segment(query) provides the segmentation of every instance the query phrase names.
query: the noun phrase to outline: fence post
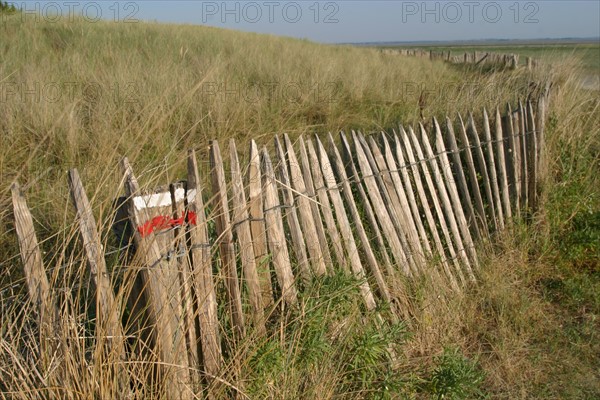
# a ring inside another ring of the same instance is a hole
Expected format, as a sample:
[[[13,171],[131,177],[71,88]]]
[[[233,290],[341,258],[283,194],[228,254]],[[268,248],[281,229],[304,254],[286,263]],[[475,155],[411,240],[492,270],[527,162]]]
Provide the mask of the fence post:
[[[462,207],[455,179],[452,173],[450,162],[447,154],[442,135],[441,129],[435,117],[433,120],[435,131],[436,152],[440,160],[441,169],[446,183],[452,204],[463,239],[466,243],[466,249],[471,257],[471,261],[478,267],[478,260],[476,251],[467,220]]]
[[[463,121],[463,120],[460,114],[458,116],[460,127],[459,133],[466,160],[466,165],[469,175],[469,182],[471,189],[471,193],[473,196],[477,213],[477,221],[481,229],[485,231],[485,236],[488,237],[490,232],[486,216],[477,176],[477,172],[475,168],[473,156],[471,151],[471,147]]]
[[[281,207],[277,191],[276,181],[271,160],[268,153],[267,149],[263,148],[262,153],[264,192],[264,213],[266,222],[268,242],[269,248],[272,255],[273,263],[280,288],[282,292],[282,297],[287,305],[294,306],[298,305],[297,291],[295,286],[294,277],[291,267],[285,236],[281,214]]]
[[[300,220],[306,240],[306,244],[315,275],[320,276],[326,274],[326,268],[323,255],[319,244],[317,231],[313,217],[310,204],[309,203],[313,201],[307,195],[306,185],[302,175],[302,171],[291,142],[287,134],[284,134],[284,142],[289,163],[291,183],[292,188],[296,193],[296,200],[300,216]],[[284,157],[282,163],[286,162]]]
[[[526,104],[527,109],[526,110],[528,130],[529,137],[528,142],[528,164],[529,184],[528,189],[529,205],[532,213],[537,212],[537,197],[538,175],[538,149],[536,125],[533,109],[531,102],[528,100]]]
[[[502,119],[499,108],[496,108],[495,125],[495,130],[496,152],[498,159],[497,165],[499,174],[498,175],[501,191],[502,204],[504,208],[504,213],[506,216],[506,222],[508,223],[512,222],[512,213],[509,194],[507,174],[507,161],[505,155],[505,141],[502,126]]]
[[[473,114],[469,112],[467,127],[467,132],[470,133],[471,139],[473,143],[473,147],[477,160],[479,168],[479,173],[481,176],[486,199],[488,204],[488,208],[489,212],[487,213],[493,223],[495,231],[499,230],[495,208],[494,199],[492,192],[488,171],[488,167],[484,155],[481,142],[474,121]]]
[[[201,186],[196,157],[194,150],[189,150],[187,164],[187,187],[186,198],[188,214],[188,232],[192,261],[192,272],[194,279],[199,322],[202,353],[205,370],[209,376],[210,383],[218,374],[222,364],[222,358],[217,311],[216,295],[214,286],[211,253],[211,246],[209,240]],[[189,223],[192,218],[197,219],[195,224]]]
[[[232,210],[233,230],[236,234],[239,245],[239,250],[243,272],[248,290],[249,301],[252,308],[252,321],[257,333],[261,336],[266,334],[261,288],[257,271],[250,227],[248,211],[243,183],[235,141],[232,138],[229,143],[233,209]]]
[[[374,172],[369,163],[362,147],[353,131],[353,137],[359,166],[363,176],[362,178],[367,188],[374,209],[379,217],[379,221],[383,231],[392,250],[392,254],[404,272],[405,276],[411,276],[411,273],[408,259],[398,233],[395,228],[392,222],[392,218],[389,213],[376,182]]]
[[[323,215],[332,243],[335,255],[340,265],[344,271],[349,271],[348,267],[349,263],[345,253],[341,235],[336,223],[324,180],[323,175],[313,142],[309,138],[306,142],[309,162],[315,186],[317,187],[316,192],[319,201],[319,205]]]
[[[309,204],[318,237],[318,241],[320,245],[323,256],[327,274],[333,273],[333,268],[331,254],[326,232],[319,209],[319,203],[317,199],[312,174],[308,160],[308,155],[302,134],[298,140],[300,144],[301,175],[303,176],[306,191],[306,195],[309,199]],[[288,140],[286,134],[286,140]]]
[[[51,361],[48,356],[54,353],[57,346],[55,341],[49,338],[57,334],[56,327],[58,320],[58,311],[54,304],[54,300],[45,270],[41,252],[35,232],[31,213],[18,183],[14,182],[11,186],[11,190],[16,232],[18,239],[21,258],[23,265],[28,292],[33,304],[37,307],[39,328],[40,361],[45,371]],[[50,340],[51,346],[46,344]]]
[[[409,126],[409,136],[412,143],[409,152],[415,151],[418,164],[420,164],[426,184],[432,200],[437,217],[449,251],[452,258],[456,260],[455,265],[457,274],[461,282],[465,283],[465,278],[459,263],[459,258],[470,269],[470,265],[459,236],[453,240],[450,234],[440,202],[441,192],[439,196],[433,183],[427,161],[423,153],[421,146],[413,129]],[[423,125],[419,123],[419,128],[422,136],[426,134]]]
[[[216,217],[216,228],[222,265],[228,296],[228,307],[231,319],[234,337],[237,341],[241,339],[245,336],[245,325],[241,297],[241,293],[237,271],[231,222],[230,218],[226,184],[223,162],[219,146],[217,141],[213,140],[210,146],[211,177],[214,197],[213,198],[213,204]]]
[[[142,255],[146,268],[141,268],[140,273],[146,290],[148,319],[145,321],[156,338],[157,354],[161,363],[158,368],[167,394],[172,399],[186,399],[191,398],[191,392],[187,386],[190,377],[185,352],[181,350],[185,342],[183,337],[179,319],[179,313],[178,290],[173,290],[174,284],[172,265],[163,257],[154,233],[142,235],[141,227],[148,221],[152,219],[152,212],[147,209],[146,204],[138,204],[135,197],[140,195],[140,188],[127,158],[123,158],[120,163],[125,180],[125,190],[129,205],[129,213],[137,251]]]
[[[355,165],[349,143],[344,132],[340,131],[339,135],[343,151],[347,158],[346,162],[350,169],[352,176],[348,176],[348,179],[352,179],[359,193],[364,209],[375,239],[384,259],[384,264],[389,275],[392,276],[396,274],[392,267],[393,264],[390,258],[376,217],[373,208],[365,190],[364,183],[360,180],[358,172]]]
[[[340,154],[333,140],[333,137],[329,134],[329,142],[332,153],[333,161],[339,179],[346,202],[350,210],[350,214],[355,224],[356,230],[363,249],[364,249],[368,264],[372,274],[375,278],[380,293],[383,298],[388,304],[392,305],[392,299],[388,287],[372,249],[369,238],[364,228],[359,211],[356,205]]]
[[[489,167],[489,177],[493,195],[497,220],[498,221],[499,229],[503,230],[505,226],[504,216],[500,196],[500,191],[498,183],[498,178],[495,158],[493,148],[493,143],[487,110],[484,108],[483,110],[484,138],[487,156],[487,164]]]
[[[267,308],[273,305],[272,281],[269,266],[270,265],[266,239],[267,239],[266,232],[265,219],[263,208],[262,181],[260,163],[260,155],[255,141],[251,139],[250,146],[250,160],[246,178],[248,186],[249,196],[249,209],[250,225],[252,236],[255,259],[255,264],[258,270],[262,294],[263,307]]]
[[[446,123],[445,138],[446,144],[449,148],[449,152],[452,162],[451,166],[456,177],[457,188],[461,198],[461,204],[466,213],[467,220],[476,238],[480,239],[483,237],[481,233],[478,221],[474,210],[472,198],[468,189],[467,183],[457,143],[453,124],[450,118],[446,117]]]
[[[301,276],[305,284],[311,281],[312,274],[310,269],[307,251],[303,233],[301,227],[291,187],[285,155],[283,149],[277,136],[274,138],[276,152],[278,157],[278,161],[276,169],[276,173],[278,176],[281,189],[286,218],[290,231],[294,252]]]
[[[369,285],[366,279],[365,272],[359,257],[358,249],[351,228],[340,194],[328,157],[323,146],[318,137],[316,137],[316,141],[320,158],[320,162],[321,166],[324,171],[329,171],[330,173],[324,174],[324,180],[331,198],[338,220],[342,234],[342,239],[346,245],[350,259],[350,264],[354,275],[360,281],[359,288],[365,303],[367,310],[374,311],[376,307],[376,303]]]
[[[417,240],[420,240],[419,249],[423,257],[432,257],[432,250],[423,225],[414,194],[411,187],[406,184],[407,179],[401,179],[403,174],[407,174],[405,166],[399,168],[394,158],[390,144],[384,133],[381,136],[384,148],[384,152],[388,168],[395,186],[398,192],[403,207],[407,214],[406,217],[411,225],[415,235],[417,235]]]
[[[456,288],[459,287],[458,282],[450,269],[449,260],[441,240],[438,229],[431,210],[432,205],[428,199],[426,194],[418,164],[415,158],[410,141],[409,136],[401,125],[400,128],[400,135],[407,158],[408,164],[410,166],[423,211],[429,226],[430,232],[432,235],[445,272],[452,285]],[[400,168],[407,165],[403,157],[400,145],[400,139],[396,135],[396,145],[397,153],[400,163]],[[454,249],[450,241],[448,248],[450,255],[450,260],[456,269],[460,269]]]
[[[108,352],[114,352],[116,358],[125,362],[124,337],[120,319],[120,308],[115,301],[114,295],[107,269],[95,219],[88,199],[79,176],[77,169],[71,169],[68,173],[68,180],[71,196],[79,222],[79,230],[81,234],[90,273],[96,287],[96,299],[97,317],[96,326],[97,338],[100,343],[106,341]],[[118,365],[112,370],[118,375],[120,394],[126,396],[130,395],[129,378],[124,367]],[[118,393],[111,393],[112,396]]]

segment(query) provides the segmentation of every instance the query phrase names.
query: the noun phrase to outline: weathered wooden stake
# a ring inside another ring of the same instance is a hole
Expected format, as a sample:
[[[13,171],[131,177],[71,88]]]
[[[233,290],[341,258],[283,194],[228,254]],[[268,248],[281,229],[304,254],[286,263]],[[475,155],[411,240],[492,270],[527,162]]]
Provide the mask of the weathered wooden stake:
[[[220,149],[217,141],[212,141],[210,147],[210,156],[212,185],[214,196],[213,206],[216,217],[216,230],[222,264],[223,272],[225,279],[228,296],[228,306],[235,339],[240,339],[245,336],[245,328],[244,317],[242,308],[241,293],[237,271],[235,251],[231,226],[228,202],[227,187],[222,159]]]
[[[127,158],[122,158],[121,167],[125,180],[125,190],[129,205],[129,213],[137,251],[143,257],[145,266],[140,272],[148,299],[147,309],[149,326],[156,338],[157,354],[159,359],[162,363],[159,368],[168,397],[176,399],[187,399],[192,398],[191,388],[188,386],[190,379],[187,356],[185,350],[185,340],[180,322],[179,298],[177,272],[162,254],[154,232],[144,236],[138,228],[152,219],[152,212],[140,194],[140,188]]]
[[[188,232],[192,262],[192,272],[194,280],[200,330],[201,347],[205,370],[209,377],[217,377],[223,361],[221,350],[216,295],[214,286],[211,253],[211,245],[209,241],[206,218],[202,196],[201,180],[199,176],[195,151],[191,149],[188,153],[187,168],[187,189],[186,193]],[[191,218],[195,218],[195,224],[190,223]]]
[[[109,352],[114,352],[115,358],[125,361],[125,339],[120,319],[122,311],[116,302],[108,273],[96,222],[88,199],[79,176],[77,169],[71,169],[68,174],[68,179],[71,196],[78,218],[78,223],[91,276],[96,288],[96,306],[97,312],[96,331],[100,343],[105,343]],[[121,395],[130,396],[129,377],[125,369],[121,366],[114,369],[118,376]],[[101,350],[104,346],[100,345],[97,349]]]
[[[305,241],[305,236],[301,228],[300,221],[296,207],[289,177],[285,154],[277,136],[275,138],[275,147],[278,159],[276,170],[276,174],[278,177],[281,188],[285,210],[284,212],[291,235],[294,252],[300,275],[305,284],[311,281],[312,275],[310,268],[308,256]]]
[[[262,296],[259,276],[255,262],[255,255],[253,247],[246,197],[239,162],[237,151],[234,139],[231,139],[229,143],[233,207],[232,212],[233,216],[232,218],[234,230],[239,246],[238,250],[240,255],[243,273],[248,291],[249,300],[252,310],[252,319],[255,330],[259,336],[266,334],[264,315],[264,307],[262,303]]]
[[[250,159],[246,178],[249,194],[249,199],[248,203],[250,223],[255,257],[255,262],[259,275],[263,305],[267,308],[273,305],[274,298],[273,298],[271,274],[269,267],[268,253],[265,220],[263,209],[263,204],[262,181],[260,163],[260,155],[255,141],[251,139],[250,148]]]
[[[276,181],[271,160],[268,153],[267,149],[263,148],[262,152],[264,197],[264,213],[266,221],[268,244],[272,257],[274,267],[279,285],[282,292],[282,297],[287,304],[294,307],[298,305],[297,291],[295,286],[294,277],[291,267],[285,236],[281,213],[281,206],[279,200]]]
[[[301,226],[305,236],[308,252],[310,256],[310,262],[313,267],[313,272],[318,276],[323,276],[326,272],[326,268],[318,237],[317,231],[313,217],[310,204],[313,200],[307,196],[306,184],[302,175],[302,171],[291,142],[287,134],[285,134],[284,138],[287,156],[289,163],[291,182],[292,187],[296,194],[296,201],[300,217]]]

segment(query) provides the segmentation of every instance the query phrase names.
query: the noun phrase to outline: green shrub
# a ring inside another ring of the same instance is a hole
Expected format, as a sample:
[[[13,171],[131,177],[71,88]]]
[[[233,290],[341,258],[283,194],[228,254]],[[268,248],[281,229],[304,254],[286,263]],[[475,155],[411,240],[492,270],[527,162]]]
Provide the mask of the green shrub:
[[[480,386],[484,378],[484,374],[479,368],[476,361],[473,361],[465,357],[458,348],[446,348],[441,356],[438,357],[438,365],[435,369],[428,383],[430,393],[437,399],[464,399],[483,396]]]

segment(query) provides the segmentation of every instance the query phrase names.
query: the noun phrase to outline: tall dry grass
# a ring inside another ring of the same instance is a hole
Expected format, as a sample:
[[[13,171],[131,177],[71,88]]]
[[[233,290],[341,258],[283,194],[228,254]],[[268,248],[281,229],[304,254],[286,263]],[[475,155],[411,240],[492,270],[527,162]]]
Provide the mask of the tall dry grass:
[[[221,380],[214,385],[223,395],[242,392],[252,398],[326,398],[417,397],[432,393],[429,386],[445,347],[457,347],[470,359],[477,360],[487,393],[504,398],[532,397],[556,375],[555,358],[538,350],[545,336],[556,334],[557,317],[535,287],[540,278],[553,270],[545,249],[554,246],[552,230],[565,222],[558,188],[576,179],[582,200],[569,209],[571,213],[598,200],[591,182],[597,182],[599,113],[597,96],[581,90],[569,66],[534,72],[492,72],[485,74],[442,63],[382,54],[376,50],[319,45],[310,42],[201,27],[146,24],[86,23],[82,21],[38,22],[16,16],[3,20],[0,71],[0,200],[3,204],[0,228],[1,269],[0,362],[0,387],[3,398],[115,398],[123,394],[118,377],[126,369],[132,376],[134,398],[160,398],[165,395],[146,383],[152,380],[154,355],[124,361],[98,350],[93,332],[102,332],[103,326],[94,326],[94,302],[66,182],[65,170],[77,166],[93,205],[106,249],[116,248],[110,230],[113,200],[123,192],[117,160],[128,155],[143,185],[151,188],[183,177],[186,149],[198,148],[201,160],[206,159],[208,140],[236,138],[240,146],[251,138],[267,144],[275,134],[286,132],[292,135],[356,128],[376,130],[429,117],[500,105],[527,96],[532,81],[540,81],[550,73],[556,84],[552,96],[547,144],[550,172],[546,187],[548,212],[537,217],[535,229],[522,228],[516,235],[499,239],[484,265],[479,286],[459,295],[432,281],[415,282],[409,289],[413,320],[379,329],[375,321],[362,313],[356,283],[340,275],[307,289],[299,315],[289,314],[266,339],[251,335],[229,355]],[[25,292],[10,208],[9,187],[15,179],[25,184],[61,317],[43,364],[38,362],[40,352],[33,317],[35,308]],[[123,302],[129,289],[128,271],[115,256],[109,260],[118,301]],[[390,361],[386,351],[392,344],[400,357]],[[126,331],[136,337],[135,326]]]

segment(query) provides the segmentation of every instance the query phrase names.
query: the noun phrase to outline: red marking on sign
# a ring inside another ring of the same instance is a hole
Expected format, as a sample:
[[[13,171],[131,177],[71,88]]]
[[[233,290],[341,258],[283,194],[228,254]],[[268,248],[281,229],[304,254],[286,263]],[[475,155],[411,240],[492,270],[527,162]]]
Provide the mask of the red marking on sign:
[[[137,228],[142,237],[145,237],[155,232],[168,229],[175,227],[184,225],[186,216],[185,211],[180,218],[173,218],[166,216],[157,216]],[[195,213],[190,211],[187,215],[188,223],[192,225],[196,225],[197,217]]]

